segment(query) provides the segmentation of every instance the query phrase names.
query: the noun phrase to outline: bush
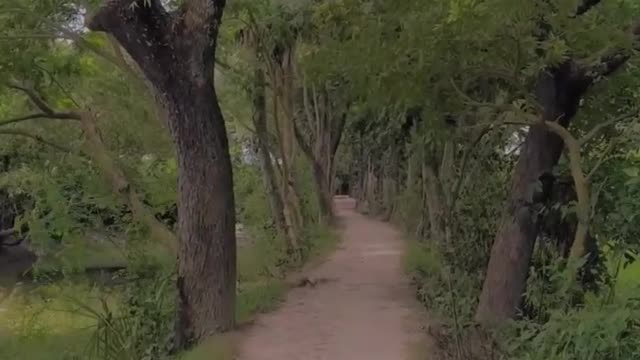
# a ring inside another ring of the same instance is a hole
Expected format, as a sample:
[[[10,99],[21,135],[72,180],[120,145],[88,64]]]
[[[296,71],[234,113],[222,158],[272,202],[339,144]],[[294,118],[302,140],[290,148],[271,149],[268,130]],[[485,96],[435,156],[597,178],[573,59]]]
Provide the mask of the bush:
[[[513,359],[532,360],[568,360],[572,359],[601,360],[613,360],[634,359],[640,357],[640,261],[635,261],[621,269],[620,262],[609,260],[609,271],[613,284],[602,284],[599,294],[589,293],[585,294],[581,306],[572,306],[566,301],[559,301],[572,291],[565,286],[556,287],[557,292],[545,295],[553,300],[549,301],[544,304],[549,316],[542,321],[526,320],[515,322],[506,332],[504,349]],[[574,270],[567,270],[563,272],[554,272],[560,274],[575,274]],[[562,282],[552,279],[557,284]]]
[[[471,323],[480,284],[477,278],[470,275],[461,270],[448,266],[440,250],[433,245],[420,243],[413,241],[410,245],[405,262],[407,271],[411,274],[418,289],[418,298],[427,308],[436,312],[445,320],[452,320],[455,327],[462,327]]]

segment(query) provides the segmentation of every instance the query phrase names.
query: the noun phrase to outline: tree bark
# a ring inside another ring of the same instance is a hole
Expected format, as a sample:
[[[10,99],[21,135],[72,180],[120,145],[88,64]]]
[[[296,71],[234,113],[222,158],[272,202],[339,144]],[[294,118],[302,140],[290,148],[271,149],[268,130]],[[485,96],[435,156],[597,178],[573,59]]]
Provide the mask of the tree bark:
[[[335,158],[341,140],[346,121],[346,113],[335,114],[333,111],[329,91],[324,89],[317,92],[315,86],[311,86],[312,92],[310,96],[308,86],[304,84],[302,90],[302,94],[304,113],[303,119],[293,120],[295,135],[299,146],[311,164],[313,170],[315,186],[322,219],[331,222],[334,216],[332,199],[334,190]],[[302,123],[307,123],[303,128]]]
[[[256,138],[258,146],[258,155],[265,185],[269,199],[273,220],[280,235],[287,239],[287,243],[294,243],[291,237],[296,235],[290,233],[290,229],[287,225],[284,213],[284,207],[281,190],[278,185],[278,181],[269,150],[269,146],[267,120],[267,113],[265,95],[265,82],[263,70],[258,67],[254,73],[254,86],[252,90],[253,121],[256,132]]]
[[[442,193],[440,190],[439,180],[432,166],[423,162],[422,167],[422,176],[424,196],[428,217],[430,240],[438,243],[439,244],[443,244],[445,240],[445,232],[443,224],[444,207]]]
[[[108,0],[88,23],[90,30],[107,32],[116,39],[138,65],[152,85],[159,103],[166,111],[168,125],[175,144],[178,162],[178,233],[180,241],[178,255],[178,310],[176,326],[176,346],[183,349],[206,336],[233,328],[236,279],[236,257],[235,216],[232,171],[225,125],[214,88],[213,73],[217,35],[224,5],[224,0],[187,0],[177,12],[169,14],[158,0],[121,0]]]
[[[292,160],[289,153],[291,139],[288,134],[285,128],[289,123],[282,124],[280,118],[278,94],[276,86],[273,96],[273,115],[281,163],[280,169],[281,188],[282,190],[281,195],[284,208],[285,219],[290,236],[286,239],[290,240],[287,245],[290,253],[297,253],[299,249],[301,230],[302,232],[302,221],[299,198],[296,192]],[[276,79],[275,74],[270,77]]]
[[[310,159],[312,165],[314,182],[316,189],[316,195],[318,199],[318,205],[319,203],[321,221],[331,222],[333,217],[332,196],[331,187],[326,170],[316,159]]]
[[[524,293],[532,253],[539,230],[537,208],[550,192],[549,186],[543,186],[541,190],[538,185],[546,176],[552,176],[552,171],[560,156],[564,145],[562,139],[542,122],[530,127],[513,175],[510,195],[493,245],[485,279],[476,314],[476,321],[487,326],[498,325],[516,316]],[[566,63],[541,74],[538,79],[535,95],[542,108],[540,116],[543,121],[555,122],[566,128],[577,111],[579,102],[591,83],[571,60]]]

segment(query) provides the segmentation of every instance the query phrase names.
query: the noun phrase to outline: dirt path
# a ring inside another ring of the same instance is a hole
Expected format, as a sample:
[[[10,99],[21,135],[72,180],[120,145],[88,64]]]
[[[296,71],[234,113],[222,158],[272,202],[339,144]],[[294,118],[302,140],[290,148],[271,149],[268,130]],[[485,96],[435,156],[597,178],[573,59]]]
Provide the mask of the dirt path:
[[[387,224],[367,218],[353,211],[353,199],[336,199],[336,205],[343,226],[341,243],[337,251],[322,264],[307,274],[312,279],[326,279],[315,286],[293,289],[282,306],[274,312],[260,317],[248,331],[241,344],[238,360],[402,360],[417,359],[415,345],[422,340],[419,307],[414,302],[411,289],[402,266],[404,243],[397,232]]]

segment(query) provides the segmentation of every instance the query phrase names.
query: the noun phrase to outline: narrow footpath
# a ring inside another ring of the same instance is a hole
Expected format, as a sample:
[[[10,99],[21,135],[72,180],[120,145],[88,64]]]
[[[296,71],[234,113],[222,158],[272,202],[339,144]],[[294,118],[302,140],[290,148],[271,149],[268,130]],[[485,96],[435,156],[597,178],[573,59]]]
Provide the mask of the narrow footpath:
[[[290,291],[285,302],[274,312],[260,316],[245,335],[240,345],[238,360],[427,360],[417,344],[424,343],[424,333],[421,329],[423,318],[419,305],[415,302],[408,278],[403,270],[403,256],[406,246],[400,234],[388,224],[368,218],[355,212],[353,199],[336,198],[336,207],[341,225],[341,242],[337,250],[320,265],[306,273],[309,278],[316,281],[317,285],[297,288]]]

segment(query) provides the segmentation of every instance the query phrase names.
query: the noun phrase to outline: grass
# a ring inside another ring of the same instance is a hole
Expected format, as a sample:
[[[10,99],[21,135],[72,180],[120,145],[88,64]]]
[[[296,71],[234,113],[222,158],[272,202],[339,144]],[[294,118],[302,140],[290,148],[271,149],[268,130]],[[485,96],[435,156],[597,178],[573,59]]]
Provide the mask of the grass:
[[[115,303],[116,294],[107,294],[85,283],[75,284],[64,282],[59,283],[26,287],[0,305],[3,310],[0,314],[0,359],[57,360],[71,360],[82,359],[86,351],[95,321],[85,316],[80,315],[73,299],[81,299],[86,305],[97,306],[100,297],[110,298]]]
[[[409,242],[404,261],[405,269],[408,274],[423,276],[430,276],[438,273],[441,269],[441,259],[434,247],[414,240],[409,241]]]
[[[276,308],[279,303],[282,299],[287,290],[285,282],[279,279],[273,279],[264,283],[256,283],[250,284],[242,289],[237,296],[236,305],[236,322],[239,324],[245,324],[251,321],[253,317],[257,314],[268,312]]]
[[[88,354],[90,339],[94,332],[97,319],[81,314],[76,301],[96,309],[101,309],[101,298],[106,298],[112,311],[117,310],[120,288],[112,288],[108,294],[105,288],[94,287],[84,276],[45,284],[24,285],[10,298],[0,302],[0,359],[51,360],[84,360],[90,358]],[[248,324],[258,314],[271,311],[277,307],[287,292],[288,287],[285,280],[287,273],[299,269],[302,263],[287,261],[283,244],[270,238],[257,239],[250,246],[240,249],[238,256],[238,276],[239,282],[236,309],[237,324]],[[183,360],[225,360],[233,358],[233,343],[231,336],[225,335],[212,338],[176,359]],[[337,238],[331,230],[321,227],[309,228],[305,236],[307,246],[303,250],[303,259],[310,260],[324,256],[334,248]],[[113,252],[103,252],[107,259],[92,255],[94,261],[101,265],[109,265],[111,260],[118,259]]]
[[[195,348],[179,356],[176,360],[233,360],[235,351],[234,346],[236,341],[232,334],[227,334],[225,335],[215,336],[203,342]]]

